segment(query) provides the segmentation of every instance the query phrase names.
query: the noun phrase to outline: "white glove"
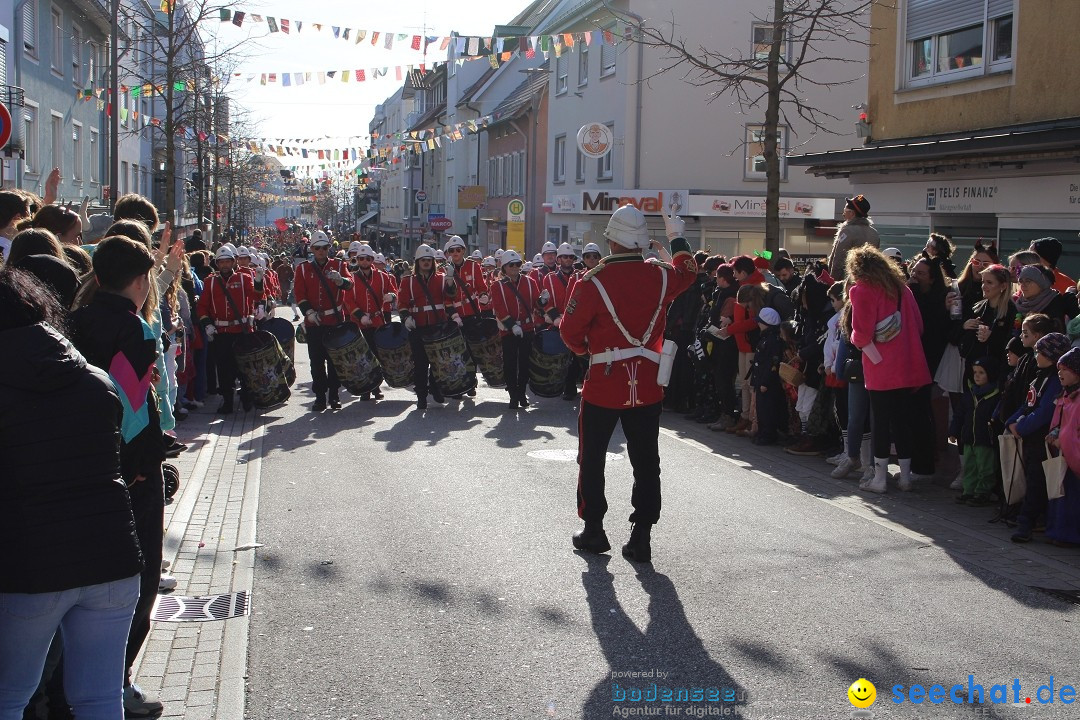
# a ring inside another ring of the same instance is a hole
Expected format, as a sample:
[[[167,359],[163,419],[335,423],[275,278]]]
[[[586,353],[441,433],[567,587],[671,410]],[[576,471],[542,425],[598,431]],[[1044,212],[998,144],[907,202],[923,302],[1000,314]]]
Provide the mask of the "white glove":
[[[411,317],[406,318],[404,322],[405,327],[410,331],[416,330],[416,324],[415,319]]]
[[[707,327],[706,331],[710,334],[716,337],[721,337],[721,328],[711,324]]]
[[[260,266],[256,268],[255,273],[255,278],[260,281],[264,280],[266,273],[266,269]]]
[[[549,302],[550,298],[550,292],[546,289],[541,292],[540,297],[540,302],[545,305]]]
[[[261,321],[267,319],[267,314],[265,310],[262,306],[258,306],[255,310],[255,319]]]
[[[393,303],[396,298],[395,293],[389,292],[391,293],[386,293],[383,297],[383,303]]]
[[[455,313],[451,318],[455,324],[459,327],[463,327],[463,320],[460,314]]]
[[[316,311],[310,309],[305,315],[307,322],[312,325],[319,325],[319,317]]]
[[[556,328],[561,328],[562,316],[560,315],[554,320],[553,325]]]
[[[523,330],[520,324],[515,324],[511,329],[511,331],[515,336],[519,338],[523,337]]]
[[[662,210],[662,214],[666,231],[666,235],[669,241],[685,236],[685,221],[675,214],[674,208],[668,208],[667,213]]]
[[[206,326],[205,331],[208,341],[212,341],[217,331],[215,326],[211,324]]]
[[[447,263],[446,268],[445,266],[444,274],[447,279],[453,279],[455,275],[455,268],[453,263]]]
[[[373,324],[370,315],[365,313],[362,316],[359,323],[363,326],[368,327]]]
[[[480,304],[485,305],[490,304],[490,296],[486,293],[481,293],[478,298]]]

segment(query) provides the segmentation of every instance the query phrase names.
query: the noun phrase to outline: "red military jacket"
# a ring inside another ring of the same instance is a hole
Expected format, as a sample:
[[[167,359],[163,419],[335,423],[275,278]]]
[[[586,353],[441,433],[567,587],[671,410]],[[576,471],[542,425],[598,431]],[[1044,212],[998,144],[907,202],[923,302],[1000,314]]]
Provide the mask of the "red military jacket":
[[[545,275],[541,284],[541,291],[547,290],[549,294],[548,302],[544,306],[545,315],[548,321],[553,323],[555,319],[565,313],[566,306],[578,281],[577,273],[573,272],[568,276],[560,270],[555,272],[550,272]]]
[[[458,289],[457,299],[453,305],[463,318],[479,314],[485,308],[480,304],[479,295],[488,293],[489,286],[481,264],[474,259],[466,258],[459,269],[456,265],[454,281]]]
[[[444,323],[455,311],[453,307],[453,296],[457,293],[447,293],[444,288],[445,278],[443,273],[436,270],[426,280],[416,274],[403,277],[398,295],[398,306],[400,311],[413,317],[417,325],[422,327]],[[432,299],[423,291],[423,284],[427,287]]]
[[[578,355],[592,354],[593,363],[585,379],[582,396],[586,402],[606,408],[625,409],[658,403],[663,400],[663,388],[657,384],[658,362],[642,356],[597,363],[597,355],[609,351],[627,349],[633,352],[634,344],[628,341],[614,321],[601,296],[597,284],[602,284],[622,325],[635,340],[644,340],[643,349],[659,355],[663,346],[667,312],[672,301],[695,281],[697,266],[685,243],[677,240],[673,245],[677,249],[671,266],[654,260],[645,262],[638,253],[630,253],[607,256],[575,286],[561,323],[561,337],[569,348]],[[648,337],[644,338],[654,316],[655,321]],[[662,291],[664,275],[667,276],[666,290]]]
[[[493,307],[501,329],[501,336],[509,334],[508,328],[514,323],[521,325],[524,331],[532,331],[540,321],[540,315],[538,309],[540,290],[535,280],[523,273],[518,278],[516,286],[518,293],[514,292],[509,277],[504,277],[495,283],[490,292]],[[512,319],[513,323],[507,321]]]
[[[389,312],[392,304],[383,300],[386,294],[396,292],[391,279],[387,274],[378,270],[372,270],[371,277],[365,278],[361,271],[353,275],[353,287],[344,294],[344,306],[348,317],[356,321],[361,328],[379,328],[385,324],[384,312]],[[371,326],[365,326],[360,323],[361,317],[367,314],[372,322]]]
[[[262,293],[256,291],[251,275],[243,272],[235,271],[226,279],[216,272],[207,277],[202,293],[199,297],[196,307],[197,315],[201,326],[213,324],[219,333],[240,333],[246,331],[245,319],[254,314],[254,305]],[[238,315],[226,298],[226,291],[242,315]]]
[[[319,316],[319,324],[332,326],[345,319],[343,300],[345,294],[352,285],[352,279],[345,262],[331,257],[321,269],[313,260],[301,263],[296,269],[294,279],[294,295],[301,312],[306,315],[309,310],[315,310]],[[346,281],[340,289],[325,275],[335,269]],[[332,292],[332,296],[327,294],[326,287]],[[319,275],[323,276],[324,283],[320,281]]]
[[[539,286],[548,274],[556,271],[557,270],[544,264],[542,264],[537,267],[535,267],[530,271],[529,276],[536,281]]]

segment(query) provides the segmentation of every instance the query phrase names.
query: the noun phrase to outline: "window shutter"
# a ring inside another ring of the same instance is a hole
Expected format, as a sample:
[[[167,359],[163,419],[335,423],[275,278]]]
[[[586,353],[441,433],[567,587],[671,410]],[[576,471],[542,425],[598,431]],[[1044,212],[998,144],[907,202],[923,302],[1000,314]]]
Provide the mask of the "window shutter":
[[[37,29],[35,21],[36,17],[36,0],[29,0],[23,7],[23,29],[24,45],[29,48],[34,48],[37,44]]]
[[[988,18],[992,19],[1006,15],[1014,14],[1014,0],[989,0],[988,5]]]
[[[934,35],[982,23],[987,0],[909,0],[907,8],[906,37],[908,42]],[[1006,0],[1010,5],[1012,0]]]
[[[3,41],[0,41],[0,84],[7,84],[7,43]]]

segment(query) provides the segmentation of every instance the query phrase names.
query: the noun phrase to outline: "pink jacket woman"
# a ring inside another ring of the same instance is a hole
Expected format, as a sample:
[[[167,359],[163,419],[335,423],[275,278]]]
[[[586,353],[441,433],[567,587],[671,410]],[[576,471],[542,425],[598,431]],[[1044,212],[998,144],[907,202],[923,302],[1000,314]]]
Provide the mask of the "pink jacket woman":
[[[852,343],[864,352],[863,367],[866,389],[871,390],[887,390],[922,387],[932,382],[921,341],[923,326],[920,312],[911,291],[905,286],[902,292],[900,308],[901,316],[901,331],[895,338],[883,343],[874,343],[875,326],[897,311],[897,298],[888,296],[884,288],[860,281],[849,289],[852,311]]]

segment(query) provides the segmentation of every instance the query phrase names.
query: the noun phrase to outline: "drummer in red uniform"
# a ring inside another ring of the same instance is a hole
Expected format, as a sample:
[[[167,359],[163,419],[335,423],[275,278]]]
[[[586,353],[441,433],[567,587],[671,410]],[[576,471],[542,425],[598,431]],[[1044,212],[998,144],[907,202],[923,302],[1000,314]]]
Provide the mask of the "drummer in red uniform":
[[[584,247],[582,255],[582,260],[585,266],[585,272],[579,273],[579,277],[583,275],[597,266],[601,259],[601,251],[599,247],[596,243],[588,243]]]
[[[657,379],[662,364],[670,360],[662,355],[666,315],[672,301],[695,281],[697,266],[684,235],[685,223],[673,213],[663,216],[674,259],[661,244],[651,241],[645,218],[639,209],[627,204],[613,212],[605,232],[611,253],[577,283],[561,323],[561,336],[568,347],[578,355],[591,354],[579,415],[579,441],[578,514],[586,526],[572,537],[574,548],[600,554],[611,548],[602,523],[607,510],[604,472],[607,447],[617,422],[621,422],[634,475],[630,539],[622,548],[623,555],[634,561],[651,562],[651,526],[658,521],[661,509],[660,466],[658,445],[659,423],[664,392]],[[642,251],[654,247],[665,262],[642,260]]]
[[[445,244],[444,251],[447,258],[447,263],[444,274],[456,284],[458,292],[454,305],[455,310],[466,320],[481,315],[482,306],[490,304],[490,298],[488,292],[488,283],[485,277],[481,263],[465,254],[466,245],[460,236],[452,235]]]
[[[456,284],[452,281],[448,283],[444,274],[435,268],[436,251],[426,244],[422,244],[415,250],[413,274],[402,278],[398,296],[398,301],[400,317],[410,333],[409,339],[414,361],[414,383],[417,396],[417,409],[426,409],[429,389],[434,400],[439,403],[446,402],[441,390],[430,374],[430,365],[419,329],[433,329],[444,325],[449,318],[460,326],[464,321],[453,309],[452,304],[457,292]]]
[[[313,412],[323,412],[327,406],[327,398],[332,409],[341,409],[338,393],[340,385],[336,372],[323,344],[324,336],[329,329],[344,321],[343,296],[352,286],[352,279],[344,261],[329,258],[330,240],[325,232],[318,230],[313,233],[311,248],[314,258],[297,266],[294,279],[294,290],[295,298],[305,318],[305,327],[312,378],[312,388],[316,398],[311,408]]]
[[[557,249],[557,271],[546,273],[540,284],[541,291],[540,300],[545,319],[552,327],[559,328],[568,302],[578,279],[574,266],[576,259],[576,253],[568,243],[564,243]],[[566,377],[563,394],[564,400],[574,400],[577,396],[577,381],[581,371],[580,361],[576,357],[571,361]]]
[[[214,341],[214,356],[219,390],[222,396],[222,403],[217,412],[222,415],[234,412],[234,395],[238,372],[233,346],[235,340],[241,333],[248,332],[252,324],[256,301],[262,295],[265,270],[255,270],[253,276],[237,270],[235,256],[231,246],[226,245],[218,249],[215,256],[217,271],[207,277],[196,307],[199,325],[203,327],[209,341]],[[241,401],[245,410],[251,410],[253,403],[249,390],[242,380],[241,385]]]
[[[353,287],[344,294],[344,306],[347,316],[357,323],[370,349],[375,349],[375,331],[389,322],[392,304],[396,297],[396,292],[388,274],[374,269],[373,265],[376,255],[370,245],[360,244],[355,253],[355,264],[357,269],[353,276]],[[381,389],[377,388],[371,393],[365,393],[360,396],[361,401],[370,400],[372,393],[377,401],[384,398]],[[350,247],[350,254],[354,253]]]
[[[491,289],[493,308],[500,325],[503,353],[504,371],[507,389],[510,396],[509,409],[527,408],[530,403],[526,396],[526,391],[529,374],[529,353],[535,330],[541,319],[539,308],[540,290],[535,281],[522,272],[522,259],[516,251],[506,250],[501,257],[503,276]]]

